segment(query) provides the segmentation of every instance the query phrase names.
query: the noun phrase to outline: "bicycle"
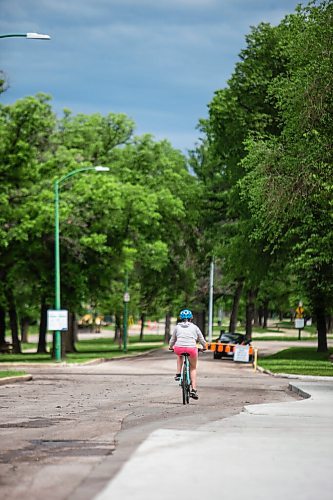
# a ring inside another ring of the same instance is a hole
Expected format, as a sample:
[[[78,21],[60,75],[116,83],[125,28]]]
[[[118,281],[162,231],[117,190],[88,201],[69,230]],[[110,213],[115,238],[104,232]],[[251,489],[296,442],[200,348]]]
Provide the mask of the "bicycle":
[[[189,358],[190,354],[183,352],[181,354],[183,361],[182,367],[180,375],[179,384],[182,389],[182,400],[184,405],[189,404],[191,389],[190,365]],[[198,348],[198,354],[203,352],[208,349],[202,349]],[[170,351],[174,352],[173,348],[169,348]]]
[[[183,353],[182,352],[183,362],[180,381],[180,385],[182,389],[182,400],[184,405],[189,404],[191,387],[190,370],[189,358],[189,354],[187,353]]]

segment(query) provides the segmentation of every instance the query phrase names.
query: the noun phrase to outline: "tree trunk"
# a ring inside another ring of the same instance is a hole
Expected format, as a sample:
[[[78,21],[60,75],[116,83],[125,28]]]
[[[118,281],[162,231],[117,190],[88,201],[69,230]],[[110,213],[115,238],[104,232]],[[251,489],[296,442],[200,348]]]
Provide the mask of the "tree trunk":
[[[169,311],[166,315],[165,320],[165,328],[164,341],[165,343],[169,343],[170,338],[171,334],[170,335],[171,321],[171,315]]]
[[[6,341],[5,335],[6,331],[6,325],[5,318],[6,312],[4,308],[0,306],[0,345],[4,345]]]
[[[260,327],[258,326],[262,327],[263,323],[263,307],[261,303],[255,310],[255,326]]]
[[[49,307],[46,303],[45,297],[42,297],[41,301],[40,318],[39,331],[39,335],[37,353],[47,353],[47,344],[46,340],[47,332],[47,311]]]
[[[329,333],[329,334],[333,332],[333,316],[331,315],[330,314],[327,318],[327,333]]]
[[[123,347],[122,346],[122,326],[121,315],[117,312],[116,311],[115,318],[115,341],[118,341],[119,348]]]
[[[64,344],[65,352],[68,353],[72,353],[77,352],[75,345],[75,344],[77,337],[77,324],[76,317],[75,313],[68,312],[68,331],[63,333],[64,340]]]
[[[238,319],[238,313],[240,300],[243,289],[244,284],[244,280],[242,279],[240,280],[239,280],[234,294],[232,310],[230,318],[229,327],[229,333],[232,333],[236,331]]]
[[[27,317],[24,317],[20,318],[20,326],[21,338],[21,342],[23,342],[27,343],[28,341],[28,332],[30,321],[31,320]]]
[[[119,324],[117,318],[117,314],[115,314],[114,319],[114,341],[116,342],[118,340],[120,333]]]
[[[93,330],[91,330],[95,333],[100,333],[101,331],[100,322],[99,324],[100,319],[99,318],[97,322],[97,315],[96,311],[94,311],[92,317],[93,315],[93,324],[92,326]]]
[[[267,299],[266,298],[263,304],[263,328],[267,328],[268,324],[269,311],[268,308],[269,304],[269,300]]]
[[[145,317],[145,313],[142,313],[141,316],[141,325],[139,341],[141,342],[143,341],[144,331]]]
[[[202,333],[205,338],[206,336],[206,311],[204,310],[200,311],[198,311],[193,313],[193,319],[194,323],[198,326]]]
[[[246,313],[246,339],[251,341],[252,337],[252,331],[254,315],[255,308],[255,304],[256,292],[252,289],[251,288],[248,292],[247,296]]]
[[[17,314],[14,298],[11,291],[7,291],[8,307],[9,319],[12,336],[13,352],[15,354],[20,354],[21,352],[21,347],[19,337],[19,332]]]
[[[326,352],[328,351],[327,340],[327,332],[326,323],[325,308],[319,305],[315,307],[315,312],[318,334],[318,343],[317,352]]]

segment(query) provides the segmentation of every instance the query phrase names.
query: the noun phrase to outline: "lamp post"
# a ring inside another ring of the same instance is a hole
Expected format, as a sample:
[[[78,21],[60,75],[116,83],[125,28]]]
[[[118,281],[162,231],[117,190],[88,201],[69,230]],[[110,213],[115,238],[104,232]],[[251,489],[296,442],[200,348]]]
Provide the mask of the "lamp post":
[[[20,33],[6,34],[0,35],[0,38],[22,37],[24,38],[31,39],[50,40],[51,37],[50,36],[46,34],[34,33],[28,32],[30,33]]]
[[[55,310],[60,311],[61,309],[61,302],[60,279],[60,243],[59,232],[59,191],[60,185],[69,178],[79,173],[93,170],[98,172],[101,171],[107,171],[111,170],[107,167],[99,166],[94,167],[86,167],[77,169],[67,174],[54,182],[54,191],[55,213]],[[57,329],[55,332],[55,360],[60,363],[61,360],[61,332]]]
[[[212,342],[213,321],[213,315],[214,311],[213,300],[214,280],[214,256],[211,261],[210,272],[210,276],[209,297],[209,317],[208,332],[208,336],[209,342]]]
[[[130,300],[130,295],[128,292],[128,271],[126,271],[125,276],[125,287],[124,300],[124,313],[123,322],[123,350],[126,354],[127,350],[128,327],[128,304]]]

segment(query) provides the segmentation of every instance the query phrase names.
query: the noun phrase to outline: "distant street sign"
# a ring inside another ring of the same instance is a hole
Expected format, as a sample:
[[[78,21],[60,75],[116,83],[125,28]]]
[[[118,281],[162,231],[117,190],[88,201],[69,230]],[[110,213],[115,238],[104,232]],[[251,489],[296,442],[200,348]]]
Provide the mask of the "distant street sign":
[[[295,328],[298,329],[302,329],[304,328],[304,324],[305,324],[304,318],[300,318],[295,320]]]
[[[303,318],[304,310],[304,308],[300,306],[299,305],[296,309],[296,318]]]
[[[124,292],[124,299],[123,297],[124,302],[129,302],[130,300],[130,295],[127,291],[125,294]]]
[[[48,310],[47,313],[47,330],[54,331],[67,331],[68,329],[68,311],[66,310]]]

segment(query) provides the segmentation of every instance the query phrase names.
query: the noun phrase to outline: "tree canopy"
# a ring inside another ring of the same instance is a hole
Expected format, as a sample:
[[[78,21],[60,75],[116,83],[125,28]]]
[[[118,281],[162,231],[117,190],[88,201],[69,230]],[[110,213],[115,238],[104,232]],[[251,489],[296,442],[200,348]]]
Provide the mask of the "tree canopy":
[[[203,214],[203,222],[214,253],[223,259],[226,282],[245,283],[244,290],[250,293],[248,301],[259,293],[263,299],[272,287],[267,280],[268,275],[274,282],[279,274],[278,269],[294,274],[317,322],[319,334],[318,350],[327,350],[325,320],[332,312],[332,112],[332,2],[313,3],[306,7],[300,7],[292,14],[285,17],[278,26],[263,24],[253,28],[246,38],[247,46],[243,51],[226,88],[217,91],[209,107],[209,118],[199,122],[203,136],[203,142],[192,155],[192,165],[205,188],[206,205]]]

